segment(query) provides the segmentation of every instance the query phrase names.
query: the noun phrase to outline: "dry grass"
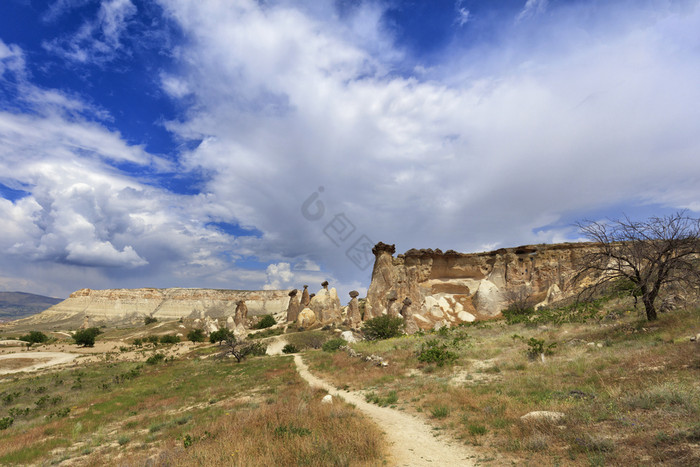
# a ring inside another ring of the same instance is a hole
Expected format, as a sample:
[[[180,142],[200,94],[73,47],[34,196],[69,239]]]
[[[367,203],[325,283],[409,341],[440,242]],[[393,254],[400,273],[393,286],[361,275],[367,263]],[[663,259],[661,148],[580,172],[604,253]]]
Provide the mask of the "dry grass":
[[[533,327],[492,323],[466,328],[467,338],[452,346],[455,335],[464,335],[465,329],[356,345],[356,350],[381,355],[390,361],[390,367],[382,368],[341,353],[330,355],[314,351],[307,356],[311,369],[338,385],[369,391],[380,400],[392,390],[397,394],[397,409],[420,413],[439,430],[445,430],[454,437],[484,449],[506,452],[526,463],[552,465],[696,465],[700,464],[700,344],[689,342],[688,335],[700,332],[700,312],[696,308],[663,314],[657,323],[650,324],[631,313],[621,313],[622,318],[589,323]],[[440,339],[459,355],[456,365],[442,368],[418,363],[416,352],[425,339]],[[555,353],[542,361],[528,359],[526,342],[510,338],[514,334],[556,342]],[[565,413],[564,421],[557,423],[524,423],[520,416],[538,409]],[[615,302],[623,310],[628,305]]]
[[[136,364],[118,363],[87,365],[79,370],[65,370],[33,376],[21,375],[0,384],[0,393],[13,395],[9,402],[0,401],[0,418],[13,410],[30,407],[30,411],[2,433],[3,441],[0,445],[0,465],[51,464],[69,460],[72,465],[142,465],[146,463],[189,465],[359,465],[380,463],[383,455],[381,433],[355,409],[339,401],[330,406],[320,404],[323,393],[311,390],[297,374],[291,357],[262,357],[247,360],[239,365],[229,360],[195,358],[139,368],[137,376],[117,381],[117,377],[137,368]],[[34,401],[43,396],[62,398],[57,405],[41,409],[33,408]],[[65,407],[72,409],[66,417],[48,418],[52,412]]]

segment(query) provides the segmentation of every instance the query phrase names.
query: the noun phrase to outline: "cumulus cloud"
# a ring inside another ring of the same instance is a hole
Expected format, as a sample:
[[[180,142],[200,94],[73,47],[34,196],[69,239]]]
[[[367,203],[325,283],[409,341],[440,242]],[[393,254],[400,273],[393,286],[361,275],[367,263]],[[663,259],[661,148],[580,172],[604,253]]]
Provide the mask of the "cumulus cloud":
[[[688,32],[700,23],[697,9],[682,12],[661,8],[650,16],[644,11],[591,10],[597,21],[587,33],[569,26],[580,18],[580,11],[563,9],[537,21],[538,34],[528,39],[531,29],[503,24],[498,49],[451,47],[424,78],[386,74],[392,63],[382,63],[336,18],[320,17],[289,2],[261,4],[244,0],[224,9],[219,3],[181,0],[162,4],[191,40],[182,57],[181,76],[197,101],[187,119],[171,123],[170,129],[185,138],[202,138],[202,144],[182,156],[189,167],[202,167],[214,173],[206,188],[238,218],[266,232],[264,246],[283,255],[307,254],[348,281],[369,277],[347,257],[348,242],[337,247],[325,231],[334,214],[344,213],[355,228],[350,243],[363,234],[373,240],[397,242],[400,250],[421,245],[470,251],[485,245],[497,246],[562,238],[560,228],[546,229],[567,215],[617,203],[646,203],[660,200],[670,191],[687,203],[698,193],[686,175],[700,170],[698,159],[688,156],[699,147],[691,122],[697,121],[698,88],[692,83],[700,60],[693,48],[697,40]],[[300,205],[322,186],[326,188],[317,200],[326,207],[323,219],[309,220],[300,214]],[[528,1],[519,16],[532,17],[548,8],[546,1]],[[383,31],[379,21],[365,26],[366,31]]]

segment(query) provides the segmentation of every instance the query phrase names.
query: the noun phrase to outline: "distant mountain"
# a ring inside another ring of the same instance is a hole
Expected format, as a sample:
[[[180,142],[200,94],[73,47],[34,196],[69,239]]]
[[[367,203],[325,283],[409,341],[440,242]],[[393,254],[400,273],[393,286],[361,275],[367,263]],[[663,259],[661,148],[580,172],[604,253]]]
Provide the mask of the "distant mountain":
[[[0,321],[8,321],[22,318],[39,313],[62,301],[62,299],[43,296],[29,293],[17,292],[0,292]]]

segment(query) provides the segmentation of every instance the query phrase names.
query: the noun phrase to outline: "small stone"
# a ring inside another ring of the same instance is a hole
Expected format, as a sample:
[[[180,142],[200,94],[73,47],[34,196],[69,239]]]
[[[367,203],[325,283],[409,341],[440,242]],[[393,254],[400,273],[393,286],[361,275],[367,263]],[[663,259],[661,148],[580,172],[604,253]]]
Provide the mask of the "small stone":
[[[321,402],[324,404],[331,404],[333,403],[333,399],[331,395],[329,394],[323,397]]]

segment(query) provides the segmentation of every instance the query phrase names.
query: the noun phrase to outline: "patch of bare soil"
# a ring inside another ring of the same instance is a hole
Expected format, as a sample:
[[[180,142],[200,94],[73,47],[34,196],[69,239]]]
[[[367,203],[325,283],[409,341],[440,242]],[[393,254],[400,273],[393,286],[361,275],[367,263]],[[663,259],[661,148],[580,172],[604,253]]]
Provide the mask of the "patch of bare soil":
[[[401,466],[428,466],[451,465],[467,466],[474,465],[478,454],[455,441],[451,441],[437,437],[430,425],[417,417],[386,407],[382,407],[366,402],[362,394],[358,392],[353,392],[337,389],[327,382],[318,378],[309,372],[308,366],[304,363],[300,355],[295,355],[294,359],[299,375],[312,386],[322,388],[335,397],[339,397],[352,404],[372,419],[384,431],[389,442],[389,448],[392,458],[392,465]]]
[[[8,374],[26,371],[33,371],[52,366],[68,363],[74,360],[78,355],[69,353],[55,352],[25,352],[19,353],[0,355],[0,374]]]

